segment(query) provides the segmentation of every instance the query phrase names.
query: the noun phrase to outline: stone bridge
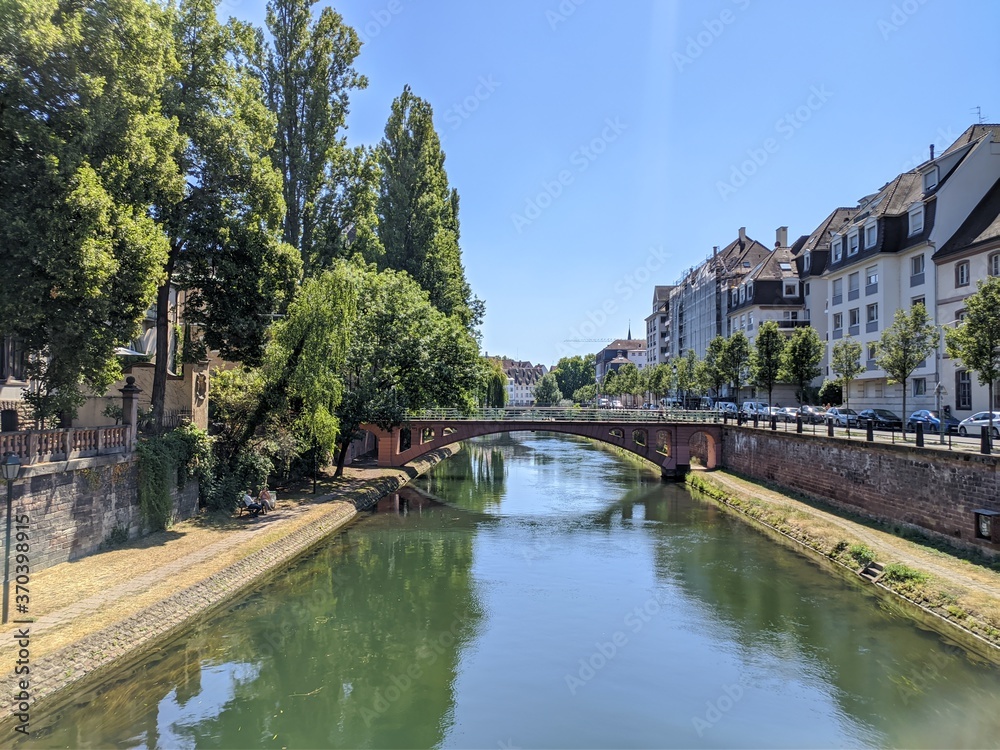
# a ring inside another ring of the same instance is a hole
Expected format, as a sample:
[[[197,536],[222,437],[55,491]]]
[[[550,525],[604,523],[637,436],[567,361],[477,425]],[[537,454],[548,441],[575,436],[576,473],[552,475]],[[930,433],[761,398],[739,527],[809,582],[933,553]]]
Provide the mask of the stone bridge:
[[[665,477],[681,476],[689,468],[692,456],[696,456],[707,469],[714,469],[721,461],[722,418],[711,412],[667,412],[545,408],[483,409],[466,415],[454,410],[431,410],[411,415],[404,425],[388,430],[366,424],[361,427],[377,437],[377,458],[379,467],[398,467],[445,445],[488,434],[522,431],[560,432],[590,438],[621,448],[658,464]]]

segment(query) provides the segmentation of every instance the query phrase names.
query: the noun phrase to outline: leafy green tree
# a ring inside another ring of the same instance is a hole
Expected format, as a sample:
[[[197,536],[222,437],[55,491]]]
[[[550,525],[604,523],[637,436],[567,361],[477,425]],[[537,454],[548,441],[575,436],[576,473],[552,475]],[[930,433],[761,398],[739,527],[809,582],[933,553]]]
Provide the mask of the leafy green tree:
[[[596,355],[590,354],[561,358],[553,371],[559,386],[559,390],[564,394],[572,394],[578,389],[594,382],[596,362]]]
[[[556,406],[563,397],[556,378],[551,372],[544,375],[538,382],[533,389],[535,405],[542,407]]]
[[[675,387],[673,378],[674,372],[671,366],[665,363],[658,363],[652,370],[649,375],[649,388],[652,392],[655,401],[659,404],[661,398],[665,396]]]
[[[831,369],[837,376],[843,387],[844,404],[849,410],[849,403],[850,387],[853,380],[866,369],[860,362],[862,351],[861,345],[849,336],[837,342],[833,347],[831,359]],[[850,435],[850,423],[848,419],[847,428]]]
[[[595,402],[597,394],[596,384],[591,382],[573,392],[573,401],[578,404],[582,404],[591,402]]]
[[[328,185],[319,198],[318,223],[308,260],[310,269],[326,268],[337,258],[348,258],[358,254],[367,262],[384,265],[384,250],[378,232],[378,206],[381,171],[377,149],[360,146],[341,153],[328,180]]]
[[[433,122],[431,106],[405,86],[400,96],[394,100],[379,151],[382,172],[378,207],[380,240],[385,250],[385,267],[407,271],[429,293],[432,304],[447,315],[455,315],[471,331],[482,322],[483,303],[474,297],[466,280],[459,247],[458,193],[450,188],[444,166],[445,157]]]
[[[912,373],[936,349],[937,339],[937,327],[932,324],[924,305],[916,304],[908,312],[902,309],[896,311],[893,324],[883,332],[877,345],[876,358],[877,365],[885,371],[889,383],[900,383],[902,387],[902,417],[904,425],[904,440],[907,416],[906,401],[906,382]]]
[[[707,379],[717,399],[721,396],[722,390],[727,381],[727,377],[723,367],[726,339],[721,336],[716,336],[709,343],[704,361]]]
[[[164,90],[164,113],[173,118],[183,139],[172,156],[184,186],[183,192],[162,195],[155,210],[169,239],[169,250],[157,295],[157,347],[152,402],[155,423],[161,426],[168,365],[170,282],[175,281],[187,291],[185,317],[204,331],[204,343],[227,359],[253,365],[261,363],[272,315],[287,304],[301,271],[297,252],[280,238],[283,209],[281,178],[269,158],[276,124],[263,99],[258,79],[246,62],[258,41],[252,30],[234,21],[225,27],[217,22],[213,0],[183,0],[179,7],[168,7],[176,60]]]
[[[363,268],[358,264],[338,261],[334,268],[349,268],[359,275],[358,313],[350,332],[350,345],[342,374],[344,394],[336,413],[339,420],[338,441],[340,452],[336,475],[342,475],[347,448],[363,423],[371,423],[388,430],[404,423],[407,412],[437,406],[473,410],[482,381],[480,358],[476,341],[457,317],[446,315],[432,304],[427,293],[407,274],[391,270],[375,273],[373,267]]]
[[[994,387],[1000,375],[1000,277],[990,277],[978,282],[977,292],[965,299],[966,311],[964,321],[955,328],[945,330],[946,349],[949,356],[960,360],[965,367],[976,372],[980,385],[986,385],[988,389],[990,420],[988,433],[992,439],[993,431]]]
[[[639,371],[636,365],[631,362],[621,365],[617,372],[617,386],[621,395],[626,396],[633,397],[641,393],[642,383]],[[626,401],[630,406],[634,404],[631,398]]]
[[[349,180],[365,162],[365,150],[353,152],[346,147],[341,131],[346,127],[350,91],[367,87],[367,80],[352,67],[362,45],[356,32],[331,7],[323,7],[316,18],[313,13],[314,0],[269,0],[266,21],[272,42],[259,45],[253,59],[269,109],[275,114],[277,127],[270,156],[282,177],[282,191],[286,208],[283,224],[283,241],[299,250],[307,273],[329,260],[317,247],[317,234],[328,193],[351,192]]]
[[[689,400],[690,392],[697,388],[697,370],[699,361],[695,352],[689,349],[684,356],[676,359],[676,386],[682,407],[686,408]]]
[[[5,0],[0,11],[0,240],[7,270],[0,285],[0,332],[17,336],[32,355],[28,372],[37,387],[32,395],[38,418],[73,414],[82,402],[84,385],[100,393],[122,374],[114,350],[138,334],[140,322],[161,280],[168,246],[149,208],[159,195],[179,196],[183,186],[172,161],[179,140],[174,123],[163,114],[160,99],[172,53],[159,6],[139,0],[109,0],[99,3],[65,3],[54,0]]]
[[[779,379],[796,385],[796,396],[800,405],[805,403],[807,391],[811,382],[822,374],[819,365],[823,357],[824,345],[814,327],[796,328],[786,344],[782,357],[782,366]]]
[[[482,358],[483,374],[483,394],[481,398],[482,405],[487,408],[502,408],[506,405],[508,396],[508,380],[500,360],[492,357]]]
[[[734,399],[738,402],[740,392],[749,375],[750,357],[750,344],[743,331],[737,331],[726,341],[720,365],[726,376],[727,381],[733,388]]]
[[[617,370],[612,369],[607,371],[601,385],[600,391],[610,396],[619,396],[623,393],[621,381]]]
[[[780,378],[782,358],[787,340],[780,331],[776,321],[766,321],[760,325],[757,336],[755,340],[751,366],[752,378],[756,385],[766,390],[768,406],[772,404],[772,394],[774,385]]]
[[[843,403],[843,388],[839,379],[825,379],[818,393],[818,399],[821,404],[838,404]]]

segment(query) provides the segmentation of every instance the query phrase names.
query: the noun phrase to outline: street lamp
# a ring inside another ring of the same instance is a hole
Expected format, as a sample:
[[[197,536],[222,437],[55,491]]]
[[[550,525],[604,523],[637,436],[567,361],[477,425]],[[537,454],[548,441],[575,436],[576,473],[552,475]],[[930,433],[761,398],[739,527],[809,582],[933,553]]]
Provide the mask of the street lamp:
[[[934,389],[934,391],[936,398],[936,407],[939,424],[939,439],[941,444],[945,444],[945,431],[944,416],[941,410],[941,397],[947,393],[946,389],[939,380]]]
[[[1,462],[3,477],[7,483],[7,498],[5,560],[3,586],[2,623],[6,625],[8,621],[9,591],[9,570],[11,539],[12,517],[12,505],[13,483],[17,478],[21,465],[18,455],[12,452],[7,452]]]

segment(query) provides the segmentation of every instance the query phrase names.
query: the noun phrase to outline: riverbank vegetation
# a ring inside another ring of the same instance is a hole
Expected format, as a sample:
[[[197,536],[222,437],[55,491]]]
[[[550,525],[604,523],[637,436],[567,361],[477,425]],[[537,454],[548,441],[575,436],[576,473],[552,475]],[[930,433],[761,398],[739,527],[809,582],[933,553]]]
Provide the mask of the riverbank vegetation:
[[[719,476],[692,471],[686,479],[690,487],[807,547],[835,564],[857,573],[875,561],[885,564],[879,584],[888,590],[948,621],[957,627],[1000,647],[1000,567],[997,563],[977,558],[964,558],[958,550],[940,551],[923,541],[901,539],[888,531],[880,532],[875,525],[863,519],[849,519],[752,483],[727,475]]]

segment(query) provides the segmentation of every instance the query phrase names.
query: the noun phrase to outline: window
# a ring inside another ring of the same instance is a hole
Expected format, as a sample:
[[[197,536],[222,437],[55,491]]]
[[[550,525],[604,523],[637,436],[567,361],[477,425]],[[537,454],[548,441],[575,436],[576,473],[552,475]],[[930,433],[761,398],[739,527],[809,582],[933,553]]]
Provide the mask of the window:
[[[914,378],[912,381],[912,395],[916,397],[926,395],[926,378]]]
[[[741,303],[745,301],[746,297],[746,286],[742,284],[739,288],[739,300]]]
[[[878,281],[878,266],[872,266],[866,269],[866,285],[868,286],[877,285]]]
[[[784,310],[782,316],[784,320],[797,320],[798,316],[798,311],[794,311]]]
[[[957,311],[955,315],[955,320],[959,323],[964,322],[966,315],[966,309],[962,309]]]
[[[798,292],[798,283],[794,281],[784,281],[784,296],[788,297],[791,296],[796,296]]]
[[[956,287],[968,286],[970,282],[969,265],[969,261],[961,261],[956,264],[955,269],[955,281]]]
[[[925,267],[924,257],[922,254],[911,258],[911,275],[914,276],[923,274]]]
[[[857,254],[859,247],[859,236],[857,232],[852,232],[848,237],[848,255],[852,256]]]
[[[856,298],[859,290],[860,280],[860,272],[856,272],[849,275],[848,280],[848,286],[849,294],[854,295],[850,298]]]
[[[956,373],[956,408],[960,410],[971,410],[972,406],[972,389],[971,374],[967,371],[960,371]]]
[[[911,307],[918,305],[924,305],[926,309],[925,296],[919,296],[915,297],[911,300]]]
[[[990,276],[1000,276],[1000,253],[993,253],[988,260],[988,272]]]
[[[877,357],[877,346],[874,342],[867,345],[867,360],[875,360]]]
[[[923,219],[924,215],[923,206],[922,204],[914,208],[909,213],[909,236],[912,236],[923,231]]]
[[[867,323],[878,323],[878,303],[874,303],[867,306]]]
[[[811,251],[806,251],[804,255],[803,262],[803,270],[807,272],[811,270]],[[1000,254],[997,255],[1000,257]]]
[[[740,319],[740,328],[741,330],[745,329],[746,321],[746,316],[745,314],[741,314]]]
[[[842,257],[842,246],[843,241],[840,237],[833,242],[833,261],[836,262],[840,261]]]
[[[747,324],[748,330],[753,328],[753,313],[751,312],[747,314]]]
[[[936,187],[938,183],[938,169],[936,165],[928,172],[923,175],[923,181],[924,191],[929,191]]]
[[[843,313],[835,313],[833,317],[833,326],[834,330],[838,330],[843,328]]]
[[[841,303],[843,300],[843,279],[835,279],[832,284],[832,304],[836,305]]]
[[[860,312],[859,308],[853,308],[849,310],[849,324],[851,327],[860,326]]]
[[[865,247],[870,248],[875,246],[877,239],[877,224],[871,223],[865,227]]]
[[[735,288],[732,292],[731,307],[735,308],[738,303],[738,292]]]
[[[748,300],[751,300],[753,297],[753,292],[754,286],[752,281],[747,283],[746,290],[746,295]]]
[[[810,282],[806,282],[804,285],[804,293],[807,297],[810,293]]]

